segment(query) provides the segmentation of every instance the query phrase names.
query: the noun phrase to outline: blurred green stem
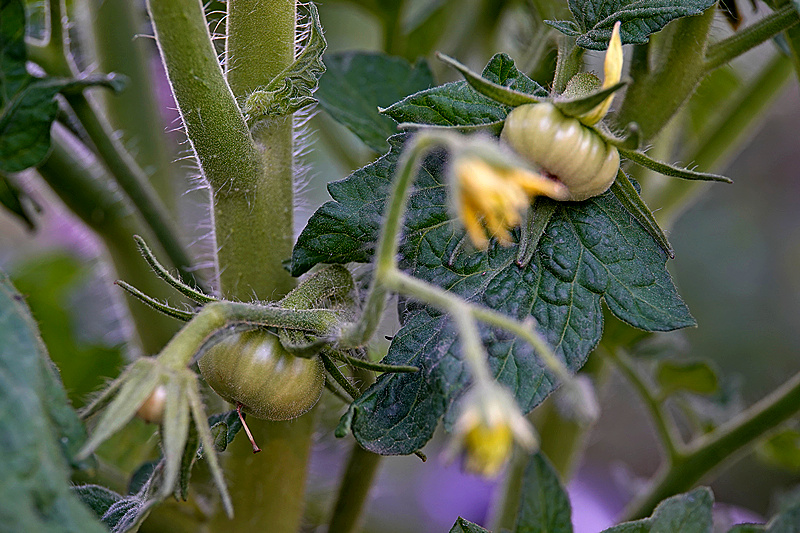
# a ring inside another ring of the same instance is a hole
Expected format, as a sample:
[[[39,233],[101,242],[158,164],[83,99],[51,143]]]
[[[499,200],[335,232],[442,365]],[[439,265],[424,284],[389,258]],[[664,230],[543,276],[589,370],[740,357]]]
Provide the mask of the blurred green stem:
[[[687,148],[680,159],[712,172],[723,169],[740,147],[750,139],[758,129],[756,125],[792,76],[792,65],[790,59],[781,53],[776,53],[759,74],[721,111],[712,125],[702,133],[699,142]],[[695,195],[707,187],[704,183],[670,179],[653,193],[648,202],[657,207],[656,216],[659,223],[668,228]]]
[[[82,93],[65,96],[67,100],[110,173],[130,199],[137,210],[141,213],[143,220],[174,265],[186,280],[195,280],[191,270],[193,263],[180,240],[177,228],[162,201],[149,182],[146,175],[116,137],[111,127],[93,103]],[[30,59],[37,62],[51,75],[61,77],[76,77],[80,75],[70,54],[63,29],[64,0],[50,0],[49,5],[49,21],[51,32],[47,42],[43,44],[29,43],[28,48]]]
[[[653,386],[645,382],[634,366],[634,362],[618,349],[613,347],[604,347],[604,351],[622,374],[633,387],[648,410],[665,455],[667,464],[674,464],[681,461],[684,455],[683,446],[676,426],[652,391]]]
[[[105,169],[89,150],[63,126],[55,124],[52,130],[53,148],[49,158],[38,167],[40,174],[73,212],[100,236],[108,251],[114,265],[117,276],[135,285],[155,298],[164,299],[174,295],[153,273],[140,254],[132,237],[135,234],[148,235],[148,230],[109,177]],[[129,308],[144,351],[148,354],[156,354],[178,329],[179,323],[155,312],[138,302],[132,302]]]
[[[800,409],[800,372],[773,393],[746,410],[729,423],[720,427],[708,434],[701,436],[687,446],[685,452],[670,466],[664,466],[648,490],[639,496],[628,508],[624,514],[627,521],[650,515],[653,510],[663,499],[690,489],[698,482],[724,462],[735,459],[751,445],[797,414]]]
[[[328,528],[328,533],[351,533],[358,530],[359,520],[371,486],[381,461],[381,456],[365,450],[354,442],[344,475],[341,479],[337,499]]]
[[[162,135],[165,125],[159,111],[155,93],[157,86],[150,64],[154,50],[152,40],[139,36],[144,30],[143,12],[138,4],[129,0],[89,0],[92,14],[95,52],[101,72],[112,72],[124,74],[129,79],[125,89],[118,94],[103,94],[103,100],[108,119],[115,129],[121,130],[123,143],[130,151],[165,204],[170,207],[174,207],[177,188],[173,187],[173,155]]]

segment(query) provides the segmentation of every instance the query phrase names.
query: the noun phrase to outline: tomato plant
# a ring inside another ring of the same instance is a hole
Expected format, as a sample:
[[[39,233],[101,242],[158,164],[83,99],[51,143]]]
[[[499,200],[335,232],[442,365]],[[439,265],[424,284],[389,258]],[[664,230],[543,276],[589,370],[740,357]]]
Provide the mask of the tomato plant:
[[[758,313],[751,277],[749,271],[721,268],[705,281],[686,274],[716,252],[718,242],[735,239],[755,269],[775,277],[755,244],[757,206],[789,203],[787,192],[770,195],[763,176],[777,173],[769,142],[748,146],[766,116],[796,116],[797,101],[775,100],[800,70],[800,7],[796,1],[772,0],[749,7],[727,0],[436,0],[335,0],[321,5],[285,0],[0,1],[0,200],[3,206],[0,293],[0,424],[3,440],[0,523],[8,531],[393,531],[692,531],[800,531],[797,496],[784,496],[780,507],[746,493],[778,494],[797,479],[800,376],[792,360],[790,378],[757,403],[753,391],[775,345],[792,354],[792,290],[772,291],[784,312]],[[735,388],[735,360],[697,358],[715,344],[702,335],[724,322],[720,353],[746,350],[745,403]],[[610,464],[625,460],[648,480],[619,482]],[[719,208],[725,190],[746,191],[738,209]],[[716,285],[731,289],[727,301],[703,304]],[[473,485],[494,492],[470,508]],[[775,321],[787,327],[779,342],[766,339]],[[327,195],[304,190],[305,183],[327,184]],[[711,511],[715,498],[740,512]],[[730,165],[736,153],[759,163]],[[796,242],[781,218],[782,242]],[[702,193],[709,199],[678,220]],[[388,505],[369,498],[376,493],[392,494]]]

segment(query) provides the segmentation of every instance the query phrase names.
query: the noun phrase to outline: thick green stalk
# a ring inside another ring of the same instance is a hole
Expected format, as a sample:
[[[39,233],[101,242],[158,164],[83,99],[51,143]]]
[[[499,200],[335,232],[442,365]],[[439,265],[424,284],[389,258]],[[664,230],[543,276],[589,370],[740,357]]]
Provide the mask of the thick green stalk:
[[[648,516],[659,502],[668,497],[688,490],[724,462],[735,458],[758,440],[798,413],[800,409],[800,374],[797,374],[773,393],[748,409],[728,424],[698,439],[687,447],[687,453],[669,468],[662,471],[649,490],[631,504],[625,514],[627,520]]]
[[[265,121],[254,130],[253,139],[257,160],[257,173],[252,179],[234,176],[231,188],[216,188],[214,211],[219,257],[221,291],[228,298],[276,300],[292,289],[294,281],[283,268],[282,261],[290,257],[293,240],[293,116],[285,116]],[[235,442],[226,463],[226,471],[236,508],[236,516],[231,523],[218,514],[211,525],[214,531],[242,530],[266,527],[276,533],[296,532],[302,518],[306,471],[314,422],[313,412],[289,422],[264,422],[252,420],[251,428],[264,453],[253,456],[247,443],[240,439]],[[240,101],[254,90],[267,84],[294,60],[296,21],[295,0],[229,0],[227,7],[226,76],[233,95]]]
[[[724,168],[740,147],[749,141],[757,130],[759,121],[791,77],[792,67],[790,59],[778,52],[764,68],[733,101],[729,103],[709,130],[702,134],[702,142],[688,148],[680,160],[689,162],[707,171],[718,171]],[[653,194],[652,198],[648,201],[659,208],[656,214],[657,219],[662,225],[669,226],[686,207],[692,198],[707,187],[705,183],[676,180],[669,180]]]
[[[800,16],[793,4],[788,4],[753,24],[735,33],[728,38],[709,46],[706,56],[705,69],[708,72],[724,64],[800,22]]]
[[[115,268],[117,276],[133,284],[151,296],[162,299],[176,297],[153,273],[140,254],[133,238],[134,234],[148,235],[148,230],[120,192],[113,184],[105,169],[85,146],[62,126],[56,124],[52,130],[53,148],[49,157],[39,168],[39,172],[52,188],[75,214],[96,232],[106,246]],[[137,302],[130,302],[129,307],[133,321],[144,351],[148,354],[157,354],[178,328],[179,322],[159,314]]]
[[[169,207],[174,205],[176,191],[172,182],[172,162],[174,155],[167,147],[162,135],[165,125],[161,117],[155,97],[155,84],[149,62],[152,50],[152,40],[138,37],[144,30],[144,20],[138,4],[129,0],[90,0],[95,42],[95,51],[100,71],[120,73],[128,77],[128,83],[120,94],[104,95],[105,108],[109,120],[114,128],[121,131],[123,144],[130,150],[139,165],[145,172],[161,198]]]
[[[709,30],[716,10],[712,7],[701,15],[683,18],[672,24],[676,25],[671,37],[660,54],[662,63],[646,78],[634,80],[634,84],[628,88],[625,99],[615,120],[622,126],[634,121],[639,125],[643,140],[648,140],[653,138],[691,95],[705,72],[705,53]]]
[[[343,476],[341,480],[337,499],[328,529],[328,533],[351,533],[358,530],[361,513],[371,485],[380,464],[381,456],[365,450],[356,443],[353,447]]]
[[[278,299],[293,288],[294,282],[281,263],[290,257],[293,244],[293,116],[286,116],[266,120],[254,129],[253,136],[259,151],[261,172],[247,194],[231,194],[224,190],[216,193],[214,210],[221,271],[220,283],[227,295],[247,299],[257,296],[269,300]],[[267,84],[294,60],[296,9],[295,0],[228,0],[226,59],[226,76],[234,95],[240,101],[256,89]]]

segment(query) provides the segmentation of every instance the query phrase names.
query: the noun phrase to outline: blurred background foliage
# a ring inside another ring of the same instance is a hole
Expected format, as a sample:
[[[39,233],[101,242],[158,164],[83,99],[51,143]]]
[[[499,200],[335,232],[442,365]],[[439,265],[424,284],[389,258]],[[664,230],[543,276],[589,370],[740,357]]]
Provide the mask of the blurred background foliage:
[[[682,213],[662,213],[677,257],[668,266],[700,327],[651,339],[682,360],[708,360],[720,373],[721,392],[715,394],[728,402],[729,411],[709,402],[699,410],[724,421],[739,407],[755,402],[799,370],[800,344],[800,156],[799,152],[800,94],[796,78],[782,86],[743,144],[708,171],[721,171],[735,180],[732,186],[716,185],[693,192]],[[115,375],[128,354],[123,343],[130,333],[120,295],[98,239],[69,213],[35,175],[22,175],[18,183],[42,209],[33,231],[5,212],[0,213],[0,265],[27,298],[74,406],[78,407],[107,379]],[[426,58],[438,84],[457,77],[432,57],[437,49],[477,69],[495,52],[505,52],[544,86],[550,85],[555,61],[554,43],[531,49],[536,32],[550,31],[541,20],[565,17],[566,7],[539,0],[330,0],[319,5],[330,54],[350,50],[385,51],[414,63],[420,56]],[[606,526],[658,465],[657,443],[639,399],[618,376],[610,376],[600,390],[603,415],[588,441],[586,455],[570,486],[578,531],[596,531]],[[446,531],[457,514],[478,522],[486,521],[498,484],[463,475],[457,465],[443,465],[438,452],[443,441],[440,435],[425,449],[431,459],[425,465],[412,456],[386,460],[367,512],[366,531]],[[131,120],[113,110],[143,108],[106,96],[109,112],[129,148],[164,186],[160,191],[176,209],[195,253],[201,256],[208,245],[205,219],[207,195],[200,189],[181,134],[175,132],[177,116],[145,19],[143,2],[130,3],[142,25],[133,29],[150,82],[138,91],[151,90],[155,107],[138,134],[124,125]],[[800,438],[794,429],[777,437],[727,470],[712,484],[717,501],[744,509],[742,516],[768,516],[800,480]],[[777,44],[769,42],[712,75],[699,89],[687,111],[676,117],[652,149],[663,160],[685,162],[699,133],[712,124],[736,90],[744,86],[773,55]],[[321,110],[309,121],[305,175],[301,177],[302,203],[296,228],[328,197],[324,187],[378,155]],[[342,404],[329,397],[324,402],[309,485],[308,530],[324,522],[347,444],[331,438]],[[82,65],[107,65],[97,51],[103,36],[75,33]],[[78,23],[98,10],[97,0],[72,0],[68,5]],[[224,2],[208,3],[212,30],[219,27]],[[146,430],[136,425],[120,438],[147,441]],[[713,25],[720,37],[732,31],[721,13]],[[747,24],[766,10],[740,5]],[[120,480],[130,473],[146,453],[120,466]],[[587,52],[588,66],[599,71],[599,53]],[[696,397],[683,396],[670,404],[678,411],[681,402],[703,402]],[[638,175],[646,189],[659,190],[652,177]],[[645,366],[652,368],[663,354],[646,357]],[[658,193],[648,199],[654,212],[659,214]],[[168,132],[151,140],[142,131]],[[30,4],[33,21],[42,7]],[[124,65],[110,65],[109,70],[124,70]],[[686,429],[693,421],[682,417]]]

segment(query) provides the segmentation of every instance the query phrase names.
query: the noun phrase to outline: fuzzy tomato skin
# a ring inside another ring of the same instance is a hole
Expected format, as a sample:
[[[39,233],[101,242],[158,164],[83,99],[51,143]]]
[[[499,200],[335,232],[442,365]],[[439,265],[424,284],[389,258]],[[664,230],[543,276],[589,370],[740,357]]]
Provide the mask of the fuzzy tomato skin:
[[[158,385],[137,411],[136,416],[148,423],[160,424],[163,420],[163,416],[166,403],[166,398],[167,394],[166,389],[163,385]]]
[[[287,420],[295,418],[310,410],[320,398],[324,382],[323,364],[319,358],[307,359],[294,356],[284,349],[276,335],[266,331],[253,330],[231,335],[210,348],[198,362],[201,373],[211,388],[223,398],[234,404],[241,403],[244,411],[258,418],[269,420]]]
[[[617,148],[607,144],[599,135],[576,119],[566,116],[550,103],[524,104],[513,109],[507,116],[501,136],[516,152],[565,184],[571,195],[571,200],[577,201],[596,196],[606,191],[615,180],[620,164],[620,158]]]

